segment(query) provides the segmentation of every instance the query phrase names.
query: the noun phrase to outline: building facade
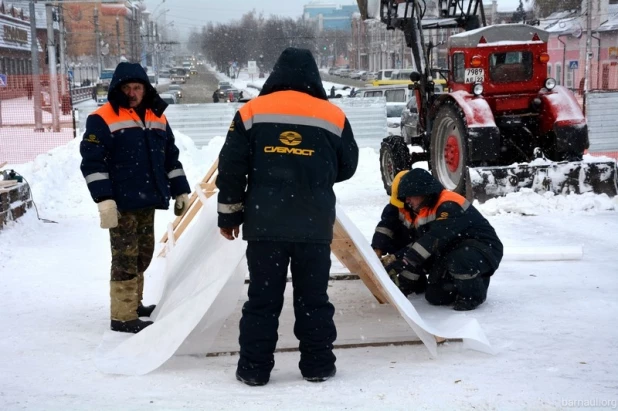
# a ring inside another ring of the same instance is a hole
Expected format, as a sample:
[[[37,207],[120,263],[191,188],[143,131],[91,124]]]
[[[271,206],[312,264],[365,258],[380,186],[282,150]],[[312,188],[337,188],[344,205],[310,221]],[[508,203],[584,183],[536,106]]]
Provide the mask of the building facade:
[[[103,67],[113,67],[123,58],[132,62],[137,62],[141,61],[143,34],[141,30],[144,25],[142,16],[144,9],[143,4],[125,0],[107,1],[103,0],[98,2],[73,2],[63,5],[63,11],[67,40],[67,56],[72,63],[99,64]]]
[[[583,12],[579,10],[557,12],[540,21],[541,27],[550,32],[549,47],[550,61],[548,68],[548,76],[555,78],[558,83],[579,93],[583,93],[585,85],[586,49],[586,40],[587,32],[585,12],[585,7]],[[588,90],[599,89],[618,89],[618,0],[602,0],[592,3],[592,12],[590,69],[588,85]]]
[[[353,29],[351,25],[354,13],[359,13],[358,5],[342,5],[315,3],[311,3],[304,6],[303,19],[312,23],[319,32],[326,30],[341,30],[349,32]]]
[[[30,74],[32,65],[31,54],[31,36],[30,23],[28,18],[21,9],[0,3],[0,22],[1,26],[0,43],[0,73],[8,75],[21,75]]]

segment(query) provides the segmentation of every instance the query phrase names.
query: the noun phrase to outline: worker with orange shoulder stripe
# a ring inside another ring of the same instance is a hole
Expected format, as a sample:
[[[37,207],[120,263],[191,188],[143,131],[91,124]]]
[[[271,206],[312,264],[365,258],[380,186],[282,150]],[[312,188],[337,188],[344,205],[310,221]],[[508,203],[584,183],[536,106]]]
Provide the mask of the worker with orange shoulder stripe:
[[[112,256],[110,289],[111,329],[115,331],[136,333],[153,323],[139,318],[150,316],[156,306],[143,306],[142,301],[144,282],[144,272],[150,264],[154,250],[154,221],[155,209],[168,209],[171,196],[175,198],[175,214],[180,215],[187,208],[190,189],[179,156],[172,131],[163,112],[168,105],[158,95],[141,65],[122,62],[118,65],[113,75],[108,92],[108,102],[87,118],[86,129],[80,147],[82,157],[81,170],[91,195],[99,210],[101,228],[109,229]]]
[[[386,251],[392,254],[385,259],[385,268],[405,294],[424,291],[428,302],[435,305],[449,305],[454,303],[454,309],[462,311],[475,309],[486,300],[490,278],[498,267],[503,256],[503,246],[494,229],[475,207],[462,196],[446,189],[428,171],[421,169],[400,171],[393,183],[390,204],[386,207],[372,240],[372,246],[381,257]],[[405,246],[401,247],[401,234],[397,237],[392,234],[402,231],[400,227],[412,231],[408,235],[412,240]],[[395,213],[399,214],[397,221],[393,217]]]
[[[300,371],[305,379],[314,382],[323,381],[335,375],[335,357],[332,351],[337,334],[333,319],[334,309],[327,296],[330,265],[330,247],[335,219],[335,201],[334,184],[351,178],[355,172],[358,161],[358,150],[350,124],[341,109],[329,102],[313,57],[308,50],[288,48],[279,57],[259,96],[241,107],[234,117],[219,157],[219,173],[217,178],[219,225],[222,235],[231,240],[238,236],[239,226],[243,225],[243,239],[248,241],[247,256],[250,278],[248,296],[240,323],[240,355],[236,375],[237,379],[249,385],[265,385],[273,368],[279,316],[282,308],[288,268],[291,268],[296,321],[294,331],[300,342]]]

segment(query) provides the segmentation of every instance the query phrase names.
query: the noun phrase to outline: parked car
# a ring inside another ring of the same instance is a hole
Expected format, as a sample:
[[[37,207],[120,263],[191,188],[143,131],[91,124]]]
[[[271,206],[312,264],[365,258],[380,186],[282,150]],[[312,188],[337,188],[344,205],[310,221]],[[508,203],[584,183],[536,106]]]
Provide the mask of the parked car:
[[[219,83],[218,90],[219,88],[219,97],[224,101],[226,100],[227,96],[228,90],[233,89],[233,86],[228,82],[221,82],[223,83]]]
[[[177,104],[177,101],[175,95],[168,93],[163,93],[159,95],[163,101],[164,101],[168,104]]]
[[[412,98],[406,105],[401,114],[401,135],[404,139],[404,141],[411,141],[419,136],[418,123],[419,118],[417,105],[416,98]]]
[[[375,72],[370,72],[368,71],[361,75],[360,79],[363,81],[367,81],[377,79],[377,73]]]
[[[175,94],[178,100],[179,99],[183,97],[181,85],[173,84],[169,86],[168,91],[171,94]]]
[[[406,107],[406,104],[401,102],[387,102],[386,105],[387,127],[389,135],[400,135],[402,117],[402,113]],[[413,101],[414,99],[410,100]]]
[[[361,79],[361,76],[366,73],[366,71],[360,70],[358,71],[354,71],[349,74],[349,78],[352,79]]]

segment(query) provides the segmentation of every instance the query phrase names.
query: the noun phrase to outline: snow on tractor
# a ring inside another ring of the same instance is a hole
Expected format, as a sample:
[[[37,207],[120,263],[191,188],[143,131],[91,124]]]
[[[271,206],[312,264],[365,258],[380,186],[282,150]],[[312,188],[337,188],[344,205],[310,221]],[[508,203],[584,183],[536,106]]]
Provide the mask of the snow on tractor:
[[[408,111],[417,112],[415,128],[406,123],[404,136],[389,136],[382,141],[380,153],[380,167],[385,188],[389,193],[394,176],[401,170],[411,168],[417,161],[428,161],[432,173],[446,188],[482,201],[524,188],[559,193],[580,193],[590,191],[616,196],[616,162],[582,157],[589,144],[586,120],[574,95],[547,75],[549,33],[537,27],[521,24],[505,24],[484,27],[481,0],[439,0],[440,17],[423,17],[424,7],[416,0],[375,0],[364,8],[379,13],[379,17],[390,29],[403,29],[417,69],[411,76],[416,99],[408,104]],[[447,50],[449,68],[441,70],[427,66],[432,44],[425,45],[422,28],[459,27],[468,30],[449,37]],[[432,73],[441,72],[446,78],[448,92],[435,93]]]

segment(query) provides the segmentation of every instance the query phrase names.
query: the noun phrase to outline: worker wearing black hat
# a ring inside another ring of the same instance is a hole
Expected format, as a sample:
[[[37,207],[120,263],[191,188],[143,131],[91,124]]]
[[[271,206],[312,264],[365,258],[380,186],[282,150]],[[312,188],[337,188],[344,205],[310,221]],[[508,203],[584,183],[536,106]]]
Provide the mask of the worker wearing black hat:
[[[117,66],[110,84],[107,103],[88,116],[84,135],[80,147],[82,158],[81,169],[91,195],[99,210],[101,228],[109,230],[112,256],[110,290],[111,329],[115,331],[136,333],[153,323],[139,318],[150,316],[156,306],[143,306],[142,301],[144,282],[144,272],[150,264],[154,250],[154,221],[155,209],[168,209],[170,198],[175,198],[175,213],[180,216],[187,207],[190,188],[179,158],[179,152],[171,129],[163,112],[167,106],[150,83],[146,72],[140,65],[123,62]]]
[[[396,281],[404,293],[421,292],[424,288],[427,301],[435,305],[449,305],[454,303],[454,309],[461,311],[474,309],[485,301],[490,278],[498,267],[503,255],[503,246],[492,226],[463,196],[445,189],[428,171],[420,169],[399,172],[394,181],[390,203],[385,209],[371,243],[378,255],[390,254],[385,260],[386,270]],[[403,247],[406,236],[411,240]],[[424,285],[426,273],[428,277]]]

